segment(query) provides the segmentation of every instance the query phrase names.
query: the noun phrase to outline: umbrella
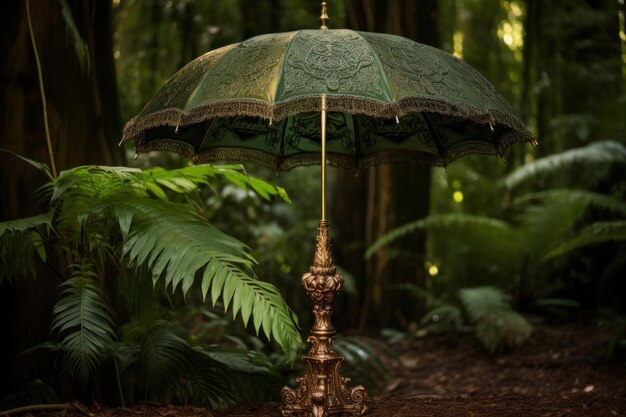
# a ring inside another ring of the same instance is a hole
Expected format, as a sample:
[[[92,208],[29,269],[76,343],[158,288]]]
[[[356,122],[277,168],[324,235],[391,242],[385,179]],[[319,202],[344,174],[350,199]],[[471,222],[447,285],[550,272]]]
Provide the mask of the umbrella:
[[[366,390],[361,386],[348,388],[349,379],[340,376],[338,371],[343,359],[333,349],[335,330],[330,319],[333,298],[342,289],[343,279],[333,264],[326,215],[326,165],[358,169],[384,163],[415,162],[443,166],[466,154],[482,153],[502,156],[513,143],[536,142],[507,102],[483,76],[461,60],[445,52],[398,36],[327,28],[326,4],[322,3],[321,29],[262,35],[209,52],[188,64],[172,77],[136,117],[125,125],[122,141],[133,140],[137,153],[159,150],[176,151],[196,162],[227,160],[254,162],[278,171],[302,165],[322,164],[321,218],[313,265],[301,281],[314,302],[315,321],[309,338],[312,348],[303,359],[307,365],[307,373],[297,380],[298,389],[282,388],[283,416],[362,415],[366,410]]]

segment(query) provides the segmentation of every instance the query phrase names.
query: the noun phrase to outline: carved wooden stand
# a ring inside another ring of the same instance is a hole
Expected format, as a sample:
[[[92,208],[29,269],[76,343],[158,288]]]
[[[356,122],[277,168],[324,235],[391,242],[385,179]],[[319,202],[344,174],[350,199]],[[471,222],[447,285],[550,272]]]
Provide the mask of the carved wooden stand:
[[[343,286],[343,276],[336,273],[336,268],[333,264],[327,222],[323,219],[320,224],[313,265],[302,278],[303,285],[313,301],[315,321],[307,341],[313,345],[308,354],[302,358],[307,363],[307,373],[296,380],[300,386],[296,389],[285,387],[280,391],[284,404],[281,408],[282,416],[305,417],[352,416],[362,416],[367,410],[365,403],[367,396],[366,390],[361,386],[349,388],[350,379],[339,376],[339,369],[344,359],[333,350],[336,332],[331,321],[333,299]]]

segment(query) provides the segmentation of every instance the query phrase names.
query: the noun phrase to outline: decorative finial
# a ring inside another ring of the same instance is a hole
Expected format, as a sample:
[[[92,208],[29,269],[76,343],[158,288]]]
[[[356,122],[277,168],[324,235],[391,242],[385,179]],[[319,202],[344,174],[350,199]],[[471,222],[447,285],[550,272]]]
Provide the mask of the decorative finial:
[[[321,11],[320,20],[321,24],[320,29],[322,30],[326,30],[328,29],[327,25],[329,20],[329,17],[327,13],[327,5],[325,1],[324,0],[321,4]]]

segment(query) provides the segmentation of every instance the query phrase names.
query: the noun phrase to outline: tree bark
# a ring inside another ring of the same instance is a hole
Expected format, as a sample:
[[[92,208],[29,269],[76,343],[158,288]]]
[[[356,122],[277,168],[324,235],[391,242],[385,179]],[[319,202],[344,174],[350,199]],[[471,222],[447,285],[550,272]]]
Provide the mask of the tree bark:
[[[430,207],[430,189],[431,167],[413,165],[374,167],[356,177],[352,172],[338,171],[336,181],[332,225],[336,262],[354,275],[360,284],[359,309],[351,308],[337,313],[337,320],[346,319],[348,327],[358,325],[362,331],[367,326],[405,325],[416,317],[418,312],[413,299],[406,293],[393,289],[394,284],[423,282],[424,276],[425,235],[418,233],[400,240],[392,247],[381,250],[369,261],[363,261],[364,250],[383,234],[396,227],[427,215]],[[348,27],[359,30],[397,34],[434,46],[439,46],[437,18],[438,12],[436,1],[413,2],[406,0],[396,0],[385,2],[370,0],[347,0],[346,5],[346,21]]]
[[[30,4],[33,29],[41,61],[53,147],[58,171],[83,164],[119,164],[122,160],[121,153],[116,146],[121,129],[112,45],[111,3],[82,0],[68,1],[77,27],[88,47],[90,66],[81,68],[58,1],[32,0]],[[4,3],[0,31],[0,44],[4,55],[0,65],[0,99],[3,111],[0,126],[0,147],[38,161],[50,164],[45,137],[38,77],[28,27],[25,1]],[[0,357],[0,392],[7,393],[15,390],[25,382],[40,376],[51,364],[33,361],[34,355],[16,357],[17,353],[49,338],[49,325],[59,279],[43,267],[37,281],[20,281],[14,286],[4,286],[0,292],[0,306],[2,339]],[[36,191],[43,185],[45,178],[19,159],[7,153],[0,153],[0,174],[3,192],[0,221],[29,216],[44,211],[46,204],[37,198]]]

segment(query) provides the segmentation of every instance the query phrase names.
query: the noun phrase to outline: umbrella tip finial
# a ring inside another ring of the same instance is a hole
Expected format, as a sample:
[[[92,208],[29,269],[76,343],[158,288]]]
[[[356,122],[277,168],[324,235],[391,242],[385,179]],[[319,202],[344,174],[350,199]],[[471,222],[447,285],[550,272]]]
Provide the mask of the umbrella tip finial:
[[[321,24],[320,29],[322,30],[326,30],[328,29],[327,25],[329,20],[329,17],[327,13],[327,5],[325,1],[324,0],[321,4],[321,11],[320,20]]]

